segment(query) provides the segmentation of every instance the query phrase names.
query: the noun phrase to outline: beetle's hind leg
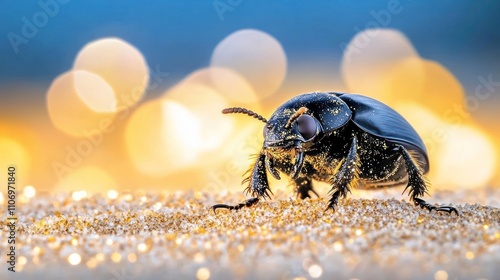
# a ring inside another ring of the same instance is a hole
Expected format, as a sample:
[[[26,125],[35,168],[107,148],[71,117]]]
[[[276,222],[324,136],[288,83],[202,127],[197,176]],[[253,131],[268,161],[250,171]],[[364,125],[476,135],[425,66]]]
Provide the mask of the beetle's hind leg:
[[[215,215],[218,208],[222,208],[232,210],[238,210],[243,207],[250,207],[255,204],[259,202],[259,198],[255,197],[253,197],[251,198],[246,200],[236,205],[218,204],[213,205],[210,209],[212,209],[214,213]]]
[[[418,197],[423,197],[427,193],[427,187],[429,184],[428,180],[425,178],[421,169],[418,164],[417,160],[413,158],[409,152],[402,146],[398,144],[397,150],[403,158],[408,176],[408,181],[407,185],[404,190],[403,193],[409,188],[409,192],[410,200],[414,202],[415,205],[430,211],[434,210],[440,212],[442,211],[450,213],[455,212],[458,216],[458,212],[455,207],[447,206],[435,206],[428,203],[424,200]]]
[[[297,195],[297,198],[303,199],[311,197],[310,192],[314,193],[317,197],[319,197],[318,193],[313,189],[312,180],[311,180],[307,178],[298,178],[294,180],[295,191]]]

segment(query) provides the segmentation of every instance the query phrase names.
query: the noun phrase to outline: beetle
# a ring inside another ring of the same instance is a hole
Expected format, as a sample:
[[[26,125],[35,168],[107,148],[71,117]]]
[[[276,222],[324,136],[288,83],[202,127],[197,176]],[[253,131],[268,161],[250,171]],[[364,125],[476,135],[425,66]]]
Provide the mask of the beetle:
[[[327,182],[331,183],[330,196],[327,208],[335,211],[339,198],[345,198],[353,187],[368,189],[406,184],[403,194],[407,191],[411,202],[425,209],[459,214],[455,207],[447,206],[436,206],[428,203],[421,198],[427,193],[429,183],[424,175],[429,171],[429,161],[426,148],[421,138],[412,126],[398,113],[384,103],[363,95],[333,92],[312,92],[299,95],[287,101],[276,110],[268,120],[253,111],[238,107],[224,109],[223,114],[238,113],[252,116],[265,123],[263,131],[264,141],[262,148],[243,183],[248,183],[244,193],[254,196],[236,205],[218,204],[211,206],[214,212],[219,208],[235,210],[258,203],[260,199],[271,199],[272,192],[268,182],[268,173],[277,179],[281,178],[281,173],[288,175],[292,179],[297,197],[301,199],[309,198],[313,194],[319,197],[313,187],[312,180]]]

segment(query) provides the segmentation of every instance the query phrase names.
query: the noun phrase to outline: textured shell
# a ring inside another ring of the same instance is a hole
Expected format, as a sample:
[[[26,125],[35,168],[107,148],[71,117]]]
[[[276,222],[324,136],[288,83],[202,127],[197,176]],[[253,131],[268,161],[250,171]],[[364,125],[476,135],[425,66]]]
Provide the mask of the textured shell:
[[[372,98],[356,94],[348,94],[331,92],[346,103],[353,111],[352,120],[356,125],[364,131],[372,135],[385,139],[389,142],[402,145],[407,149],[415,152],[413,153],[421,163],[421,167],[425,173],[429,170],[429,163],[427,150],[423,141],[415,130],[401,115],[391,108],[383,103]]]
[[[276,127],[277,130],[284,130],[284,126],[292,115],[301,107],[305,107],[308,109],[308,113],[315,117],[321,124],[324,132],[327,133],[331,132],[345,125],[351,117],[352,113],[347,104],[335,95],[331,94],[316,92],[311,93],[306,93],[295,97],[287,101],[276,110],[270,118],[268,122],[271,124],[281,124]]]

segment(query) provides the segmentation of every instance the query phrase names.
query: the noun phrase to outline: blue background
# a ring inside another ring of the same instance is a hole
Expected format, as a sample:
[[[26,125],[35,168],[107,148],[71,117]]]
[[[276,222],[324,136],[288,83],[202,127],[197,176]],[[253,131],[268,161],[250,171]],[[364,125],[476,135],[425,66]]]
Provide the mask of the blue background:
[[[150,66],[161,65],[161,69],[172,74],[162,86],[167,87],[178,79],[201,67],[207,66],[212,52],[217,43],[234,31],[245,28],[255,28],[269,33],[282,43],[288,58],[288,68],[292,70],[296,61],[319,57],[340,62],[342,51],[340,44],[349,42],[359,29],[364,29],[367,22],[375,20],[370,12],[387,9],[388,1],[242,1],[230,11],[225,11],[222,21],[214,6],[215,1],[206,0],[176,1],[86,1],[75,0],[59,5],[59,12],[47,22],[27,44],[21,44],[16,55],[7,35],[10,31],[20,35],[24,16],[31,21],[34,14],[42,9],[37,1],[3,1],[0,11],[0,85],[18,81],[31,81],[47,87],[56,76],[70,69],[77,53],[86,43],[99,38],[111,36],[122,38],[137,47],[145,56]],[[401,1],[402,12],[393,15],[388,27],[400,30],[407,36],[423,58],[439,61],[461,81],[468,93],[472,92],[477,84],[477,76],[493,74],[493,80],[500,80],[500,31],[498,21],[499,1]],[[222,0],[221,3],[231,3],[227,0]],[[336,73],[341,74],[336,66]]]

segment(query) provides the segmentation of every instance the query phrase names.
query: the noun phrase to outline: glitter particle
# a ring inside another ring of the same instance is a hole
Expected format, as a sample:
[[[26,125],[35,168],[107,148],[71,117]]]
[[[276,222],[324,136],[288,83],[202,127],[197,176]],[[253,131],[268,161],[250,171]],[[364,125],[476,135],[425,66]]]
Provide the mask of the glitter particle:
[[[308,270],[309,275],[313,278],[317,278],[321,277],[321,276],[323,272],[322,268],[318,265],[316,264],[314,264],[310,266]]]
[[[76,191],[72,193],[72,199],[76,201],[79,201],[87,196],[87,195],[86,191]]]
[[[466,256],[466,258],[470,260],[474,258],[475,256],[473,252],[469,251],[468,251],[465,256]]]
[[[202,280],[206,280],[210,278],[210,271],[209,269],[205,267],[202,267],[198,269],[196,275],[197,279]]]
[[[109,190],[107,193],[108,198],[112,200],[116,199],[118,196],[118,192],[115,190]]]
[[[88,260],[86,264],[88,268],[93,269],[97,266],[97,262],[96,259],[92,258]]]
[[[120,253],[116,252],[115,252],[111,254],[111,260],[116,263],[119,263],[121,261],[122,257]]]
[[[448,274],[447,272],[443,270],[440,270],[436,272],[434,276],[435,280],[447,280],[448,278]]]
[[[204,261],[205,259],[204,255],[201,253],[196,253],[194,256],[194,261],[198,263],[200,263]]]
[[[128,254],[127,259],[130,263],[135,263],[137,260],[137,255],[133,253],[129,253],[131,254]]]
[[[77,253],[74,253],[70,254],[68,258],[68,262],[72,265],[76,265],[80,264],[81,260],[81,256]]]
[[[147,245],[144,243],[140,243],[139,245],[138,243],[137,249],[138,247],[138,251],[142,252],[146,252],[147,250]]]
[[[333,247],[335,251],[340,252],[343,250],[343,244],[341,242],[337,241],[335,243],[334,241]]]
[[[27,186],[23,189],[23,196],[29,199],[34,197],[36,195],[36,191],[34,187],[29,185]]]
[[[35,246],[33,249],[34,256],[35,255],[39,255],[41,252],[42,251],[40,247],[39,246]]]
[[[105,257],[104,254],[100,253],[98,253],[97,255],[96,253],[95,259],[99,262],[104,261]]]
[[[27,262],[27,258],[23,256],[20,256],[18,259],[20,265],[24,266]]]
[[[162,205],[160,202],[158,202],[154,204],[154,209],[157,210],[161,209]]]
[[[175,241],[175,242],[177,245],[181,245],[182,243],[182,239],[181,238],[177,238]]]
[[[43,267],[48,270],[52,261],[64,263],[57,268],[66,274],[77,263],[97,274],[104,268],[118,264],[137,264],[136,275],[146,274],[155,265],[152,260],[168,259],[174,270],[190,264],[194,269],[179,272],[181,276],[194,278],[199,266],[203,265],[211,274],[211,279],[220,272],[213,264],[229,260],[228,272],[238,279],[245,279],[249,275],[267,275],[264,270],[276,266],[276,276],[313,278],[315,271],[322,270],[320,278],[342,278],[337,272],[338,264],[329,265],[327,270],[322,268],[323,259],[343,259],[342,266],[351,271],[369,256],[374,264],[382,266],[387,273],[397,270],[403,260],[414,267],[426,268],[431,277],[440,269],[455,267],[453,273],[468,279],[496,278],[481,268],[500,259],[497,248],[500,237],[497,207],[477,205],[456,205],[461,213],[460,218],[448,218],[447,214],[416,210],[407,201],[394,199],[356,198],[341,200],[337,212],[323,213],[325,204],[319,199],[296,200],[289,198],[289,194],[278,190],[273,201],[263,201],[251,208],[243,208],[239,211],[222,211],[216,215],[206,211],[208,204],[241,200],[240,194],[201,192],[202,197],[196,200],[193,192],[180,191],[171,195],[148,193],[143,191],[120,193],[114,201],[99,194],[88,196],[80,201],[72,200],[72,193],[62,194],[53,197],[36,195],[37,203],[19,202],[19,216],[24,218],[20,224],[17,237],[26,255],[27,265],[17,264],[26,271]],[[299,264],[300,273],[291,272],[290,267],[282,266],[283,262]],[[247,258],[258,252],[257,265],[248,266]],[[462,264],[466,262],[479,268],[473,271]],[[455,198],[453,193],[446,196],[453,202]],[[8,243],[1,243],[0,249],[5,250]],[[274,260],[261,265],[261,259]],[[454,252],[454,259],[443,252]],[[370,279],[362,273],[356,277]],[[142,206],[141,197],[148,197]],[[425,228],[416,221],[425,221]],[[456,232],[457,225],[464,229]],[[456,243],[468,245],[456,247]],[[345,280],[353,275],[345,274]],[[435,274],[441,278],[443,272]],[[106,275],[99,276],[109,277],[109,269]]]

